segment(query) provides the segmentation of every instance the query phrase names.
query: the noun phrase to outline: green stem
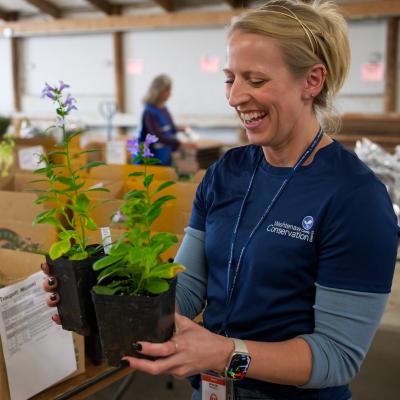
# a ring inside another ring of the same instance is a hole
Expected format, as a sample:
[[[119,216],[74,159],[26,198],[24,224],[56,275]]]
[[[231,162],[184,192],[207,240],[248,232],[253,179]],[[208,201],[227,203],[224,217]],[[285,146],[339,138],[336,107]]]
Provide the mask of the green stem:
[[[65,145],[67,170],[69,175],[71,178],[74,186],[76,186],[76,177],[72,168],[70,157],[70,141],[67,137],[67,134],[65,125],[63,122],[62,126],[63,140]],[[81,230],[81,235],[78,235],[78,243],[83,253],[85,250],[85,241],[86,243],[85,234],[85,230],[83,218],[80,216],[78,217]],[[71,222],[71,228],[76,231],[76,218],[73,210],[73,216]],[[73,191],[76,200],[79,193],[75,188]]]

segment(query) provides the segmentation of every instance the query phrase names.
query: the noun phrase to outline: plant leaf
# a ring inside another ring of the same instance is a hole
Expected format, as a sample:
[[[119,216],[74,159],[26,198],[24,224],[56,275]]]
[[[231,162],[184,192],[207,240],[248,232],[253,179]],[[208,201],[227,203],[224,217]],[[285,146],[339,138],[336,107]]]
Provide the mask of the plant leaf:
[[[82,252],[75,253],[70,256],[69,257],[70,260],[83,260],[89,257],[87,251],[84,251]]]
[[[153,195],[170,186],[174,185],[176,183],[173,181],[167,181],[162,183],[158,186],[158,188],[151,194]]]
[[[110,288],[106,286],[95,285],[92,289],[96,294],[103,295],[113,295],[119,291],[121,289],[118,287],[114,288]]]
[[[143,181],[143,185],[147,188],[149,187],[153,180],[154,176],[154,174],[150,174],[146,176],[145,177]]]
[[[154,276],[160,278],[171,279],[175,277],[178,273],[182,272],[186,269],[182,264],[176,263],[164,263],[159,265],[152,269],[149,275],[150,276]]]
[[[153,294],[159,294],[164,292],[168,290],[169,288],[169,283],[166,281],[162,279],[158,278],[148,278],[150,279],[146,279],[144,287],[147,291]]]
[[[77,197],[76,198],[76,205],[82,210],[86,210],[90,203],[90,201],[88,197],[83,193],[79,193]]]
[[[117,262],[121,259],[121,257],[108,255],[108,256],[102,258],[96,261],[93,265],[93,269],[96,271],[100,270]]]
[[[54,260],[60,257],[65,254],[70,250],[71,246],[71,244],[69,240],[60,240],[62,241],[55,242],[50,248],[49,253],[50,257]]]
[[[139,172],[139,171],[137,172],[133,172],[128,174],[128,177],[134,177],[145,176],[145,173],[143,172]]]

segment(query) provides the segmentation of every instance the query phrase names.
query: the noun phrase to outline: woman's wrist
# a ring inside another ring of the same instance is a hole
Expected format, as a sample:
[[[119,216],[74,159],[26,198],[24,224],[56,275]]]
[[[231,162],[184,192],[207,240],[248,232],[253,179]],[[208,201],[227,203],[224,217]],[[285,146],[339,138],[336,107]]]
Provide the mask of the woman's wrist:
[[[231,338],[219,335],[215,335],[218,337],[218,341],[216,343],[216,349],[218,349],[217,355],[219,355],[216,361],[216,365],[211,369],[220,373],[224,373],[228,362],[234,349],[234,343]]]

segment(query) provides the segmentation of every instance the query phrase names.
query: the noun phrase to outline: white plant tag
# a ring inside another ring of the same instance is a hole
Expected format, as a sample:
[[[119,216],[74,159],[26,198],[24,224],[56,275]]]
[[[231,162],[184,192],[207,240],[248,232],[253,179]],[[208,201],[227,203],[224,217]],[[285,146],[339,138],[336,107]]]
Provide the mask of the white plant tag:
[[[108,255],[111,249],[112,240],[111,235],[110,228],[108,227],[101,227],[100,230],[101,232],[102,242],[105,254]]]
[[[124,141],[118,140],[120,141],[110,141],[106,143],[106,164],[115,164],[122,165],[126,164],[127,160],[126,149],[126,145],[125,141]]]
[[[18,158],[19,166],[21,170],[34,170],[38,168],[42,168],[45,167],[45,163],[40,161],[40,156],[45,153],[43,146],[39,145],[35,146],[23,148],[18,151]]]

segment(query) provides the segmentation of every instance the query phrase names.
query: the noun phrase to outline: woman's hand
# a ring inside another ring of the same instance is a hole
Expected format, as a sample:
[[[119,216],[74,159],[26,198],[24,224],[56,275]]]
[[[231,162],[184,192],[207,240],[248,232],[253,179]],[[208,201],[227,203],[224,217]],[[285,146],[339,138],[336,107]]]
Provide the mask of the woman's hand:
[[[131,367],[153,375],[164,374],[168,374],[178,378],[182,378],[196,374],[206,370],[224,371],[225,367],[234,348],[233,341],[226,337],[215,334],[195,323],[189,319],[176,313],[175,316],[175,325],[176,331],[173,337],[169,341],[162,343],[139,342],[134,344],[135,350],[139,351],[143,354],[158,357],[155,361],[140,359],[128,356],[123,359],[128,361]]]
[[[47,275],[43,282],[43,288],[47,293],[46,298],[46,302],[49,307],[56,307],[60,299],[58,293],[56,289],[58,285],[57,281],[55,277],[48,275],[50,274],[49,267],[47,263],[42,263],[41,266],[42,271]],[[58,324],[61,324],[60,318],[58,314],[54,314],[51,319]]]

